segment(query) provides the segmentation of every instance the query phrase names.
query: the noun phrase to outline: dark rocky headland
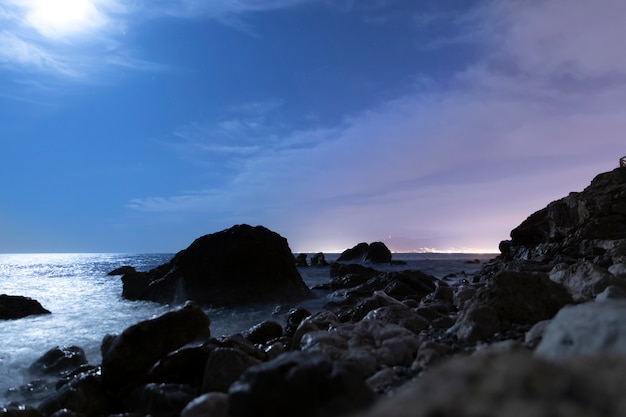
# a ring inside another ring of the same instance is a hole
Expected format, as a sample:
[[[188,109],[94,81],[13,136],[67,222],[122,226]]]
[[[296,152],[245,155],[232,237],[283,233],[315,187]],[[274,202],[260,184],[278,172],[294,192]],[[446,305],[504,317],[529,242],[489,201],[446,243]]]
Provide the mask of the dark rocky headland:
[[[143,274],[131,270],[123,277],[125,296],[171,303],[183,298],[192,300],[165,315],[133,325],[120,334],[103,338],[101,365],[86,365],[79,348],[57,348],[33,365],[36,372],[50,372],[60,378],[53,394],[30,406],[11,405],[0,411],[1,416],[144,416],[167,417],[224,416],[416,416],[445,417],[522,416],[626,416],[626,400],[622,393],[626,374],[626,168],[598,175],[586,189],[554,202],[531,216],[511,232],[511,239],[500,244],[502,255],[484,265],[477,274],[442,281],[419,271],[381,272],[364,263],[363,246],[351,253],[359,263],[347,260],[330,266],[331,280],[316,290],[328,293],[328,304],[318,313],[297,307],[297,301],[311,296],[295,269],[296,261],[283,238],[264,228],[243,225],[199,239],[165,265]],[[201,305],[234,305],[252,302],[286,303],[294,307],[237,335],[211,338],[210,322]]]

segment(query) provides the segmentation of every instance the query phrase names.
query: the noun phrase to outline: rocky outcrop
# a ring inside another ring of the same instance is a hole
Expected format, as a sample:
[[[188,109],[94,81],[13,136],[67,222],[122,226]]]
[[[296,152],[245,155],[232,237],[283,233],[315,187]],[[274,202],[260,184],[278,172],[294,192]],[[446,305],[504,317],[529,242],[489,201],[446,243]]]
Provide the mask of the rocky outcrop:
[[[581,192],[572,192],[568,196],[554,202],[531,215],[510,233],[511,240],[501,243],[501,249],[506,259],[537,259],[554,258],[558,256],[574,258],[595,257],[615,258],[626,255],[626,179],[626,169],[619,168],[596,176],[588,187]]]
[[[135,268],[131,266],[126,265],[116,268],[108,273],[107,275],[112,276],[130,274],[137,272]]]
[[[304,283],[294,263],[294,258],[286,240],[279,235],[261,226],[238,225],[229,229],[198,238],[186,249],[177,253],[171,261],[150,271],[127,274],[122,277],[123,285],[123,297],[135,300],[150,300],[169,303],[192,300],[202,304],[216,306],[228,306],[266,302],[285,302],[301,300],[313,296],[310,290]]]
[[[391,252],[383,242],[374,242],[370,244],[364,242],[358,244],[352,248],[345,250],[336,261],[339,262],[345,262],[354,261],[368,263],[390,263],[392,259],[392,255]]]
[[[50,314],[51,312],[43,307],[38,301],[27,297],[2,294],[0,296],[0,320],[17,319],[33,315],[37,315]]]

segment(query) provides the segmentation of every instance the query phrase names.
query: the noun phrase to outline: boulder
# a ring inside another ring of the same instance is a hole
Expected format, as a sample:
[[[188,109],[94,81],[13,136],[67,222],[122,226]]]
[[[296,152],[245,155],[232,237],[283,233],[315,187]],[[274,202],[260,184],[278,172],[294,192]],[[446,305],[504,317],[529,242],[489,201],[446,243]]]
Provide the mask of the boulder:
[[[185,347],[167,354],[167,355],[159,360],[149,372],[149,379],[154,382],[181,384],[185,384],[195,386],[200,386],[202,382],[204,374],[204,368],[211,351],[211,349],[204,346],[194,346],[190,347]]]
[[[236,381],[246,369],[261,362],[259,360],[235,348],[219,347],[211,352],[205,366],[204,373],[204,377],[201,390],[203,393],[212,392],[227,392],[232,383]]]
[[[390,263],[392,258],[391,252],[383,242],[374,242],[370,244],[363,242],[351,248],[344,251],[337,260],[337,262],[342,262],[353,261],[369,263]]]
[[[350,412],[369,405],[373,400],[373,395],[359,371],[344,362],[333,360],[321,352],[303,352],[296,351],[286,353],[269,362],[263,363],[249,368],[238,381],[233,384],[229,391],[230,415],[234,417],[273,416],[333,416]]]
[[[309,256],[305,253],[302,253],[294,257],[295,263],[297,267],[308,267],[309,265],[307,260],[307,256]]]
[[[251,342],[255,344],[265,344],[274,339],[280,338],[283,334],[283,330],[282,326],[278,323],[270,320],[266,320],[262,322],[255,325],[248,330],[245,335],[247,339]]]
[[[107,390],[114,392],[119,392],[139,382],[157,362],[171,352],[194,340],[200,336],[208,335],[209,318],[200,307],[190,302],[177,309],[166,313],[156,318],[138,323],[124,330],[119,336],[106,335],[101,345],[102,359],[102,381]]]
[[[238,225],[223,231],[198,238],[188,248],[177,253],[171,261],[150,271],[127,274],[122,277],[123,285],[123,297],[135,300],[150,300],[167,303],[190,300],[203,304],[215,306],[229,306],[265,302],[292,302],[312,297],[312,293],[303,281],[294,263],[294,258],[286,240],[276,233],[261,226]]]
[[[494,275],[483,287],[479,288],[471,299],[465,302],[464,307],[456,323],[449,331],[455,333],[459,339],[466,341],[474,341],[487,338],[497,332],[503,326],[511,323],[531,325],[543,320],[550,319],[564,306],[573,302],[572,298],[564,287],[550,280],[546,273],[534,272],[518,272],[505,270]]]
[[[626,316],[626,300],[607,300],[601,303],[590,302],[578,305],[565,307],[553,318],[543,333],[543,337],[535,351],[537,356],[553,359],[561,359],[567,357],[582,355],[592,355],[606,352],[626,356]]]
[[[182,384],[165,384],[149,383],[142,387],[138,396],[134,411],[139,415],[157,417],[178,417],[187,404],[193,400],[196,396],[196,389],[190,386]]]
[[[102,383],[102,379],[100,375],[100,370],[97,368],[79,374],[75,376],[67,383],[41,402],[38,407],[45,415],[49,416],[61,410],[70,410],[70,411],[86,417],[97,417],[108,414],[111,409],[113,408],[108,394]]]
[[[603,292],[608,286],[615,286],[626,290],[626,279],[616,277],[607,270],[589,261],[581,260],[572,265],[562,263],[555,265],[550,274],[551,280],[564,286],[572,295],[575,300],[580,301],[588,300]]]
[[[82,365],[87,364],[87,360],[83,349],[77,346],[57,346],[47,352],[33,363],[29,366],[30,371],[39,374],[60,374],[64,372],[72,371]]]
[[[0,320],[13,319],[17,319],[33,315],[51,314],[51,312],[43,307],[39,302],[31,298],[20,296],[15,296],[3,294],[0,294]]]
[[[625,358],[603,357],[579,358],[561,364],[536,358],[529,353],[516,350],[508,352],[463,356],[445,362],[432,368],[414,383],[407,385],[395,396],[379,402],[371,409],[354,415],[353,417],[475,417],[480,416],[569,417],[574,416],[597,417],[616,417],[626,415],[626,402],[623,398],[623,387],[626,383],[626,362]]]

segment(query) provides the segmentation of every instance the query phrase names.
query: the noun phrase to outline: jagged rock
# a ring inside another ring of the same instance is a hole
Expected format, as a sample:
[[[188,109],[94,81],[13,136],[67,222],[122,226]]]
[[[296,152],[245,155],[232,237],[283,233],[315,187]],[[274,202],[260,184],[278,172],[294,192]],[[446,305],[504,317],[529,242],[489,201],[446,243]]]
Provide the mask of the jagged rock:
[[[611,257],[623,256],[626,250],[624,239],[626,239],[626,169],[619,168],[612,171],[600,174],[594,178],[590,185],[581,192],[574,192],[563,198],[534,213],[511,232],[511,241],[501,243],[500,249],[505,257],[511,259],[529,259],[547,256],[552,257],[564,255],[577,259],[590,256],[595,258],[600,252]]]
[[[311,260],[311,266],[328,266],[329,264],[326,260],[324,254],[320,252],[314,255]]]
[[[384,323],[377,320],[363,320],[353,324],[349,322],[329,331],[323,330],[309,332],[303,335],[300,341],[299,346],[302,351],[319,351],[327,353],[334,359],[350,362],[360,369],[368,377],[384,366],[410,366],[414,359],[416,351],[420,344],[420,337],[413,332],[399,325]]]
[[[57,346],[47,352],[33,363],[29,366],[30,371],[41,374],[58,374],[74,370],[82,365],[87,364],[87,360],[83,349],[77,346]]]
[[[42,307],[39,302],[31,298],[20,296],[16,296],[1,294],[0,297],[0,320],[13,319],[17,319],[33,315],[51,314],[50,311]]]
[[[483,354],[452,359],[432,368],[416,382],[406,386],[395,396],[379,402],[371,409],[354,415],[354,417],[473,417],[482,416],[505,417],[513,416],[536,417],[570,417],[574,416],[597,417],[616,417],[626,415],[626,403],[623,399],[623,387],[626,382],[626,362],[624,358],[597,357],[579,358],[562,364],[535,358],[526,352],[512,351],[500,353]]]
[[[125,265],[117,268],[109,272],[107,275],[112,276],[123,275],[128,274],[132,274],[137,272],[135,268],[132,266]]]
[[[302,253],[295,257],[295,263],[297,267],[308,267],[309,265],[307,261],[307,255],[306,253]]]
[[[106,389],[102,383],[102,379],[99,373],[100,370],[96,368],[77,375],[55,392],[40,403],[38,409],[48,416],[60,410],[66,409],[87,417],[95,417],[106,415],[113,407]]]
[[[377,308],[371,311],[364,317],[364,320],[377,320],[386,323],[396,324],[405,328],[417,334],[428,327],[429,323],[427,320],[418,314],[412,309],[400,304],[396,304]]]
[[[202,309],[193,303],[186,303],[184,306],[153,319],[140,322],[126,329],[118,336],[107,335],[104,339],[101,346],[102,358],[102,382],[107,389],[112,392],[119,392],[141,380],[155,364],[169,353],[192,341],[202,335],[208,336],[209,319]]]
[[[337,260],[337,262],[358,261],[368,263],[390,263],[392,256],[391,252],[383,242],[374,242],[370,244],[363,242],[351,248],[344,251]]]
[[[332,416],[354,411],[369,405],[373,400],[373,393],[365,383],[363,377],[358,370],[343,362],[333,360],[321,352],[300,352],[296,351],[284,354],[273,360],[250,368],[231,387],[229,391],[230,413],[232,417],[250,417],[262,415],[271,416]]]
[[[616,277],[607,270],[589,261],[582,260],[573,265],[563,264],[557,264],[550,273],[550,279],[566,287],[572,295],[576,301],[583,301],[591,299],[603,291],[610,286],[617,286],[626,289],[626,279]]]
[[[626,301],[620,300],[608,300],[601,303],[590,302],[561,309],[546,328],[541,341],[535,351],[538,356],[557,359],[578,355],[591,355],[606,352],[626,356],[626,323],[624,319],[626,315]]]
[[[290,302],[312,297],[312,293],[303,281],[294,263],[294,258],[286,240],[279,235],[261,226],[238,225],[223,231],[198,238],[188,248],[177,253],[171,261],[148,272],[139,272],[122,276],[124,298],[136,300],[150,300],[168,303],[189,300],[215,306],[229,306],[262,302]]]
[[[455,332],[459,339],[467,341],[474,341],[486,338],[498,331],[501,325],[509,323],[527,324],[531,325],[543,320],[550,319],[564,306],[573,302],[572,298],[564,287],[551,281],[546,274],[537,272],[525,272],[501,271],[491,278],[487,284],[478,290],[472,299],[461,313],[457,322],[449,331]]]

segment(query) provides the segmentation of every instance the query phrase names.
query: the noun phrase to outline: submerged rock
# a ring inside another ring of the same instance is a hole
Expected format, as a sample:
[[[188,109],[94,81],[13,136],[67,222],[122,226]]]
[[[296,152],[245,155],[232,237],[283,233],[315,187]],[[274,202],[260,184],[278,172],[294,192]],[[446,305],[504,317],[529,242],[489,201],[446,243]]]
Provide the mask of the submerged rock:
[[[1,294],[0,297],[0,320],[13,319],[17,319],[33,315],[37,315],[50,314],[51,312],[43,307],[39,302],[31,298],[20,296],[16,296]]]
[[[189,299],[202,304],[217,306],[229,306],[262,302],[278,302],[297,301],[312,297],[312,293],[303,281],[296,267],[293,256],[286,239],[262,226],[238,225],[223,231],[198,238],[188,248],[177,253],[171,261],[150,271],[123,275],[123,298],[138,300],[150,300],[162,302],[176,302]]]

